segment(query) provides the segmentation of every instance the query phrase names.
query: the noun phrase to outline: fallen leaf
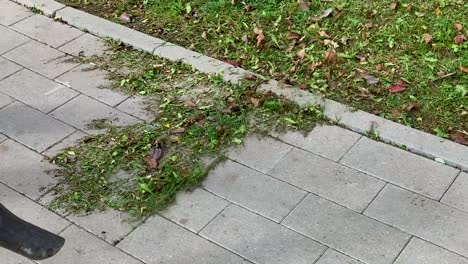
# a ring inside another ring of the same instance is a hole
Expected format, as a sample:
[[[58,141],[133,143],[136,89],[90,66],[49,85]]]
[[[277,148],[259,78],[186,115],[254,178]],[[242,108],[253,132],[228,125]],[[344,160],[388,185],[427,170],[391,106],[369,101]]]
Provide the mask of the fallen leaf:
[[[393,116],[391,117],[398,118],[401,114],[398,110],[394,109],[393,109],[391,115]]]
[[[412,5],[408,4],[406,8],[406,9],[409,14],[412,10]]]
[[[298,0],[298,2],[302,11],[309,11],[309,5],[310,5],[308,0]]]
[[[410,103],[404,104],[402,108],[404,108],[402,109],[408,112],[412,111],[416,111],[420,109],[421,109],[421,104],[416,102],[412,102]]]
[[[330,36],[324,31],[319,31],[319,35],[325,38],[330,38]]]
[[[334,11],[334,8],[329,8],[325,10],[324,10],[322,14],[318,17],[320,18],[324,18],[328,17],[332,15]]]
[[[297,40],[301,38],[301,35],[297,33],[293,32],[290,31],[290,33],[289,31],[286,37],[289,40]]]
[[[254,28],[255,35],[256,33],[257,35],[257,46],[260,46],[264,40],[265,38],[263,32],[264,31],[258,28]]]
[[[252,97],[250,99],[252,103],[255,107],[258,107],[260,104],[260,99]]]
[[[305,49],[300,49],[302,50],[298,51],[297,55],[300,59],[304,59],[305,55]]]
[[[172,131],[173,134],[181,134],[185,132],[187,130],[183,127],[179,127],[181,128],[178,128]]]
[[[392,2],[390,5],[390,9],[393,10],[395,10],[398,5],[398,2]]]
[[[226,63],[231,65],[235,67],[241,67],[241,64],[237,62],[226,60],[223,61],[226,62]]]
[[[463,29],[463,25],[458,23],[456,23],[455,22],[454,27],[457,31],[461,31]]]
[[[393,93],[397,93],[402,92],[406,89],[406,84],[404,82],[400,82],[400,84],[398,85],[391,86],[388,88],[389,92]]]
[[[334,64],[336,60],[337,56],[336,52],[332,51],[327,51],[325,55],[325,61],[329,64]]]
[[[382,71],[383,67],[383,65],[382,64],[378,64],[378,66],[377,64],[375,68],[376,70],[377,71]]]
[[[190,101],[186,101],[185,104],[186,107],[194,107],[197,105],[195,103],[189,100]]]
[[[207,38],[207,36],[206,31],[204,31],[201,36],[202,38],[206,40]]]
[[[236,4],[237,0],[231,0],[231,4],[234,5]]]
[[[157,169],[158,165],[158,161],[150,156],[148,156],[143,159],[146,165],[147,170],[153,170]]]
[[[363,73],[362,75],[361,73],[361,77],[365,79],[368,84],[373,85],[377,84],[379,81],[380,80],[376,77],[367,73]]]
[[[468,141],[463,134],[459,133],[455,133],[457,134],[454,134],[450,137],[452,138],[454,142],[464,145],[468,145]]]
[[[159,145],[159,143],[155,143],[154,145],[155,146],[151,148],[149,152],[149,156],[156,160],[159,160],[161,158],[162,154],[162,150]]]
[[[446,73],[442,71],[440,71],[435,74],[439,77],[440,77],[444,76]]]
[[[456,45],[463,43],[466,39],[467,38],[463,35],[457,35],[454,39],[455,44],[458,44]]]
[[[468,67],[466,67],[460,66],[459,69],[461,72],[468,73]]]
[[[428,44],[431,42],[433,37],[431,36],[433,35],[427,34],[423,34],[423,38],[425,43]]]
[[[131,18],[127,13],[123,13],[119,18],[121,22],[125,23],[129,23],[131,22]]]
[[[442,13],[441,9],[439,8],[441,7],[437,7],[435,11],[436,12],[436,16],[440,16]]]

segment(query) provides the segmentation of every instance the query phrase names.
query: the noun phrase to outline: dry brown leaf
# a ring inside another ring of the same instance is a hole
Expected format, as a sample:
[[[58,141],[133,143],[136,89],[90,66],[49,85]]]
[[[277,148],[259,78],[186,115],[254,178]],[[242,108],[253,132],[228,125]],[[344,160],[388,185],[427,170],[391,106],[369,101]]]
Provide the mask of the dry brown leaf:
[[[336,61],[337,55],[335,51],[327,51],[325,55],[325,61],[329,64],[334,64]]]
[[[411,13],[412,9],[412,5],[408,4],[406,8],[406,9],[408,13]]]
[[[459,69],[461,72],[468,73],[468,67],[466,67],[460,66]]]
[[[390,5],[390,9],[393,10],[395,10],[397,8],[398,4],[398,2],[392,2]]]
[[[204,31],[201,36],[202,38],[206,40],[207,38],[207,36],[206,31]]]
[[[189,100],[190,101],[186,101],[185,104],[186,107],[194,107],[197,105],[195,103]]]
[[[310,4],[308,0],[298,0],[298,2],[302,11],[309,11],[309,8]]]
[[[455,22],[454,27],[457,31],[461,31],[463,29],[463,25],[458,23],[456,23]]]
[[[324,31],[319,31],[319,35],[325,38],[330,38],[330,36]]]
[[[382,64],[378,64],[378,66],[377,64],[375,68],[376,70],[377,71],[382,71],[383,67],[383,65]]]
[[[263,32],[264,31],[258,28],[254,28],[255,35],[256,33],[257,35],[257,46],[260,46],[264,40],[265,38]]]
[[[250,99],[252,103],[255,107],[258,107],[260,104],[260,99],[252,97]]]
[[[146,165],[147,170],[153,170],[157,169],[158,165],[158,161],[150,156],[148,156],[143,159]]]
[[[428,34],[423,34],[423,38],[425,43],[428,44],[432,41],[432,35]]]
[[[300,49],[302,50],[298,51],[296,55],[301,59],[304,59],[305,55],[305,49]]]
[[[287,36],[285,37],[289,40],[297,40],[301,38],[301,35],[297,33],[290,31],[292,32],[288,32]]]

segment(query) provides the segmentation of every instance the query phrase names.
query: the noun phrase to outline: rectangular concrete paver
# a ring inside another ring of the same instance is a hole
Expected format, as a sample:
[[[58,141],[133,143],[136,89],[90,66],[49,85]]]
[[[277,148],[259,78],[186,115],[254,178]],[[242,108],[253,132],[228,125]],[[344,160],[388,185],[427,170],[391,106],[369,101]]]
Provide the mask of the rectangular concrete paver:
[[[38,9],[42,11],[46,16],[53,17],[55,13],[55,12],[64,7],[66,6],[54,0],[14,0],[17,2],[28,7],[33,8],[33,7]]]
[[[363,263],[350,257],[336,251],[330,248],[321,256],[321,258],[315,263],[318,264],[363,264]]]
[[[84,95],[80,95],[52,112],[51,115],[64,122],[72,125],[88,133],[99,133],[103,131],[89,126],[93,121],[105,119],[111,122],[115,125],[122,125],[122,126],[134,124],[141,121],[137,119],[98,101]]]
[[[12,190],[4,185],[0,183],[0,203],[6,207],[12,212],[16,215],[24,220],[34,224],[53,233],[57,233],[61,231],[66,228],[69,224],[69,222],[26,197]]]
[[[220,212],[229,204],[229,202],[219,197],[200,188],[198,188],[191,192],[182,192],[177,194],[176,200],[175,204],[171,206],[161,213],[161,215],[182,226],[196,233],[197,233],[207,224]]]
[[[32,108],[19,102],[15,102],[0,110],[0,131],[10,137],[39,152],[43,151],[49,147],[60,141],[77,130]]]
[[[124,112],[132,115],[140,119],[147,121],[151,121],[155,119],[155,114],[148,109],[147,99],[150,102],[151,98],[140,96],[132,96],[116,107],[118,109]]]
[[[71,61],[72,57],[65,54],[57,50],[36,41],[31,41],[3,55],[5,57],[17,63],[49,78],[53,79],[60,75],[77,66],[78,64]]]
[[[30,39],[25,36],[10,29],[0,25],[0,35],[2,36],[0,39],[0,55],[17,47],[25,43],[30,40]]]
[[[409,243],[394,263],[395,264],[468,264],[468,259],[423,240],[413,237]]]
[[[129,96],[117,91],[109,89],[112,85],[112,82],[107,79],[108,72],[97,69],[95,66],[83,64],[57,78],[58,81],[74,89],[95,99],[105,103],[111,106],[114,106],[120,103],[129,97]]]
[[[228,161],[217,166],[209,175],[203,184],[206,189],[228,200],[247,208],[273,220],[279,222],[285,218],[306,194],[306,192],[288,184],[239,164],[231,161]]]
[[[118,210],[109,209],[108,210],[99,212],[94,212],[88,215],[80,215],[72,214],[68,216],[68,219],[85,229],[99,237],[105,240],[111,244],[115,244],[117,243],[128,234],[141,223],[141,220],[131,219],[127,213],[116,211]]]
[[[63,150],[69,147],[71,147],[79,144],[80,140],[81,139],[89,135],[85,133],[80,131],[76,131],[58,143],[47,149],[46,151],[42,152],[42,154],[50,158],[54,157],[56,155]]]
[[[468,212],[468,173],[462,171],[460,174],[452,185],[444,196],[441,201],[444,203],[465,211]]]
[[[0,24],[3,25],[8,26],[17,22],[34,14],[31,11],[26,8],[19,5],[8,0],[0,0]]]
[[[388,264],[392,263],[411,236],[400,231],[341,206],[314,195],[308,195],[299,205],[285,220],[283,224],[288,227],[329,246],[365,263],[382,264]]]
[[[0,91],[8,95],[45,113],[47,113],[58,107],[79,94],[75,91],[62,85],[52,81],[38,74],[26,69],[20,71],[0,82]]]
[[[42,156],[31,150],[12,140],[7,140],[0,144],[0,156],[2,157],[2,161],[0,164],[0,170],[2,173],[0,180],[1,182],[35,200],[45,193],[57,183],[57,179],[49,172],[58,168],[48,162],[43,160]]]
[[[207,226],[201,233],[201,235],[231,250],[253,262],[259,264],[300,264],[313,263],[325,251],[326,247],[308,238],[260,216],[234,205],[230,205]]]
[[[102,264],[106,263],[119,264],[143,264],[143,263],[130,256],[81,229],[73,225],[60,234],[67,240],[62,250],[57,255],[47,260],[39,261],[39,263],[46,264]]]
[[[366,138],[362,138],[350,151],[342,160],[341,163],[375,176],[384,180],[421,194],[436,200],[440,199],[458,173],[458,170],[442,164],[419,156],[386,144]]]
[[[55,21],[42,15],[37,14],[32,16],[17,23],[12,26],[11,28],[28,36],[41,42],[49,45],[56,48],[76,38],[84,33],[70,26]]]
[[[385,182],[360,172],[310,153],[299,149],[295,148],[284,157],[269,173],[271,175],[277,178],[340,204],[361,213],[371,201],[384,186]]]
[[[468,213],[466,213],[412,192],[388,184],[365,212],[365,214],[382,222],[386,223],[406,232],[419,237],[462,255],[468,258]]]
[[[266,173],[274,167],[276,163],[288,153],[292,148],[292,146],[286,144],[268,137],[260,138],[256,136],[250,136],[245,139],[245,143],[240,147],[234,149],[227,154],[230,158],[264,173]]]
[[[21,66],[10,61],[4,58],[0,57],[0,80],[1,80],[18,71],[23,68]]]
[[[106,53],[109,48],[103,40],[92,35],[86,33],[64,45],[58,49],[64,52],[70,54],[74,56],[82,56],[87,57],[96,56],[100,56]]]
[[[8,105],[14,101],[12,98],[0,92],[0,108],[2,108]]]
[[[299,132],[289,132],[278,136],[282,141],[326,158],[337,161],[358,141],[361,135],[342,128],[337,126],[322,125],[324,126],[317,126],[306,136]]]
[[[184,264],[188,263],[195,264],[239,264],[244,263],[243,259],[228,251],[163,218],[158,216],[153,216],[147,220],[144,224],[139,227],[121,242],[117,246],[142,260],[148,264],[161,264],[165,263],[178,264]]]

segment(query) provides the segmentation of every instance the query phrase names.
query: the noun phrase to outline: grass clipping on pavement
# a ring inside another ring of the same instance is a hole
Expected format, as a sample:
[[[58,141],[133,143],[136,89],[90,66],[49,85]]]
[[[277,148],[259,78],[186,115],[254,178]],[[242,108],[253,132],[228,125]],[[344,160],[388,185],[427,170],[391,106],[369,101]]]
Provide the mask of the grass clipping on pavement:
[[[268,94],[256,93],[256,87],[262,82],[252,77],[238,85],[223,84],[221,76],[210,76],[194,71],[191,67],[178,63],[172,63],[153,56],[120,47],[113,55],[97,58],[84,59],[87,63],[92,63],[98,67],[111,71],[109,78],[114,81],[115,88],[131,94],[145,95],[149,101],[148,108],[158,117],[152,122],[124,127],[114,127],[101,120],[93,125],[108,129],[106,134],[90,136],[82,140],[78,146],[64,151],[56,156],[52,161],[63,168],[64,181],[56,190],[58,196],[50,207],[66,209],[73,212],[86,212],[98,209],[113,208],[131,213],[135,216],[144,216],[155,212],[165,207],[173,201],[177,192],[197,187],[211,168],[224,159],[224,154],[229,147],[242,144],[247,134],[264,135],[273,131],[298,130],[310,131],[316,123],[322,121],[321,109],[310,108],[302,109],[284,99]],[[215,160],[208,165],[203,158]]]

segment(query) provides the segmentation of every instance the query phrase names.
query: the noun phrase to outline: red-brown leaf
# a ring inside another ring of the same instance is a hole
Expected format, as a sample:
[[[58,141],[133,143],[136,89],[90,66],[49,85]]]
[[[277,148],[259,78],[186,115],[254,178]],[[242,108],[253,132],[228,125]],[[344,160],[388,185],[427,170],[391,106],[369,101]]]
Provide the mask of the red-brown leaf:
[[[223,61],[235,67],[241,67],[241,64],[237,62],[227,60]]]
[[[391,86],[388,88],[389,92],[393,93],[397,93],[402,92],[406,89],[406,84],[403,82],[401,82],[401,83],[397,85]]]
[[[158,165],[158,161],[150,156],[148,156],[143,159],[146,165],[147,170],[153,170],[157,169]]]
[[[456,45],[463,43],[465,40],[466,42],[466,37],[463,35],[457,35],[454,39],[455,44],[458,44]]]
[[[468,67],[466,67],[460,66],[459,69],[461,72],[468,73]]]
[[[433,35],[427,34],[423,34],[423,38],[425,43],[428,44],[431,42],[433,37],[431,36]]]

